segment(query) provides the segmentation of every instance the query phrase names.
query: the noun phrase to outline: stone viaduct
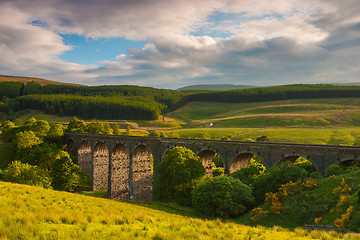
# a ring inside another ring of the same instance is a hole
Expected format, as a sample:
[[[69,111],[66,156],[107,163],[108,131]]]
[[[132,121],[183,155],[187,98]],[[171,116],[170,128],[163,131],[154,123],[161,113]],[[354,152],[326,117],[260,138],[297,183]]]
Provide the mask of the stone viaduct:
[[[190,149],[199,156],[206,170],[208,176],[212,175],[211,164],[216,152],[224,163],[225,173],[230,173],[247,166],[252,156],[256,155],[260,158],[267,169],[277,165],[283,161],[294,161],[299,157],[303,157],[310,161],[317,170],[323,174],[326,167],[334,163],[355,160],[360,160],[360,147],[327,145],[319,145],[299,144],[252,142],[210,140],[167,138],[145,137],[118,135],[108,135],[73,133],[65,135],[64,139],[69,149],[77,155],[77,163],[83,172],[91,176],[91,182],[92,190],[108,189],[108,197],[114,199],[122,201],[152,201],[152,180],[156,178],[156,172],[157,166],[169,149],[179,146],[183,146]]]

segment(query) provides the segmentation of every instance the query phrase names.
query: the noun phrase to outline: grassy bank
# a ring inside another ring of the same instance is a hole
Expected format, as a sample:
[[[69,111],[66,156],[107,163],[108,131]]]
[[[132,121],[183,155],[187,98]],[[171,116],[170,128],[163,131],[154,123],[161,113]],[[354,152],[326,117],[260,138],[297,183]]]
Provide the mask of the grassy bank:
[[[359,235],[349,234],[342,234],[334,232],[312,231],[298,229],[291,231],[278,227],[265,228],[260,226],[254,227],[245,226],[232,222],[225,222],[218,219],[210,220],[187,217],[177,214],[172,214],[127,203],[117,202],[105,199],[89,197],[80,195],[43,189],[36,187],[0,182],[0,239],[251,239],[320,239],[360,239]]]

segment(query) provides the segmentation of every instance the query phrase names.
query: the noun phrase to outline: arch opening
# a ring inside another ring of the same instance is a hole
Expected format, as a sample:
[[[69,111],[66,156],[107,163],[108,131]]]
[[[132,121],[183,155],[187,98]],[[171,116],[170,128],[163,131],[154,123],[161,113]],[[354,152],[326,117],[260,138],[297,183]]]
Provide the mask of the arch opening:
[[[105,143],[101,142],[98,142],[95,147],[94,149],[93,158],[93,178],[92,183],[93,191],[103,190],[104,189],[108,189],[108,184],[109,162],[109,152],[107,147]]]
[[[140,145],[135,148],[132,159],[132,194],[129,195],[130,200],[137,201],[152,201],[152,189],[153,161],[153,157],[151,151],[146,145]]]
[[[202,150],[198,155],[204,167],[206,172],[206,176],[208,177],[212,177],[213,176],[212,167],[213,162],[215,155],[217,155],[214,151],[210,150]]]
[[[91,148],[88,142],[84,140],[80,143],[80,144],[77,155],[77,164],[80,168],[82,172],[90,176],[92,175],[91,166]]]
[[[236,156],[231,163],[229,168],[229,172],[230,174],[236,171],[242,169],[240,168],[245,168],[249,166],[250,162],[254,155],[253,153],[248,153],[249,152],[245,153],[241,153]]]
[[[340,165],[344,167],[356,167],[360,168],[360,161],[358,160],[352,159],[348,159],[350,160],[345,160],[340,162]]]
[[[110,168],[111,174],[109,194],[109,198],[121,201],[129,201],[129,165],[130,161],[129,158],[129,152],[123,144],[117,144],[114,148],[111,154],[111,164]]]

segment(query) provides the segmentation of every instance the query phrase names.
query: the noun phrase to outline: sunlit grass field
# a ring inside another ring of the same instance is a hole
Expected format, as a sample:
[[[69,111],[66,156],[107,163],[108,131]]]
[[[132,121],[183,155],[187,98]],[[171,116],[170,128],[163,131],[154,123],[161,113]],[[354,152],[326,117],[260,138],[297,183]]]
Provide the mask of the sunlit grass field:
[[[342,234],[334,232],[312,231],[297,229],[291,231],[278,227],[265,228],[260,226],[254,227],[241,225],[231,221],[224,221],[217,219],[209,220],[192,217],[187,217],[174,213],[169,213],[128,203],[124,203],[115,201],[44,189],[37,187],[0,182],[0,239],[321,239],[360,239],[359,235],[351,234]]]
[[[273,126],[280,127],[307,127],[352,126],[360,126],[360,99],[302,99],[300,100],[288,100],[268,102],[248,103],[229,103],[207,102],[192,102],[177,110],[169,114],[169,116],[186,122],[185,127],[201,127],[208,122],[212,122],[215,127],[269,127]]]
[[[325,128],[284,128],[280,127],[278,128],[272,127],[274,128],[198,128],[175,130],[166,132],[168,136],[175,136],[181,138],[197,138],[201,137],[215,139],[220,139],[224,137],[228,137],[232,140],[246,141],[250,139],[254,140],[259,137],[264,136],[268,136],[273,142],[286,143],[311,144],[322,144],[345,145],[353,146],[354,145],[360,146],[360,127],[347,127]]]

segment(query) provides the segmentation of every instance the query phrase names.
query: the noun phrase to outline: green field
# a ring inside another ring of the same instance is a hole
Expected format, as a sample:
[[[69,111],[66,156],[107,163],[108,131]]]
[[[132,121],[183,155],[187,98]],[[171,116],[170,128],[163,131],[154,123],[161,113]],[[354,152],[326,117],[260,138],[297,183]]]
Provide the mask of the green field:
[[[176,110],[167,116],[187,122],[183,127],[201,127],[208,122],[212,122],[214,126],[222,128],[227,127],[320,127],[343,126],[360,126],[360,99],[304,99],[300,100],[289,100],[268,102],[250,103],[229,103],[207,102],[192,102]]]
[[[118,202],[106,199],[96,198],[24,185],[0,182],[0,239],[360,239],[359,234],[342,234],[334,232],[313,231],[297,228],[292,231],[279,227],[272,227],[268,228],[260,226],[252,227],[218,219],[211,220],[201,219],[195,216],[185,217],[181,211],[172,210],[170,213],[128,203]]]
[[[233,140],[243,141],[254,140],[259,137],[264,136],[268,136],[273,142],[284,143],[313,144],[349,145],[360,145],[360,127],[347,127],[325,128],[293,128],[274,127],[270,128],[196,128],[166,131],[167,136],[170,137],[174,136],[181,138],[203,138],[220,139],[224,137],[227,137]]]

